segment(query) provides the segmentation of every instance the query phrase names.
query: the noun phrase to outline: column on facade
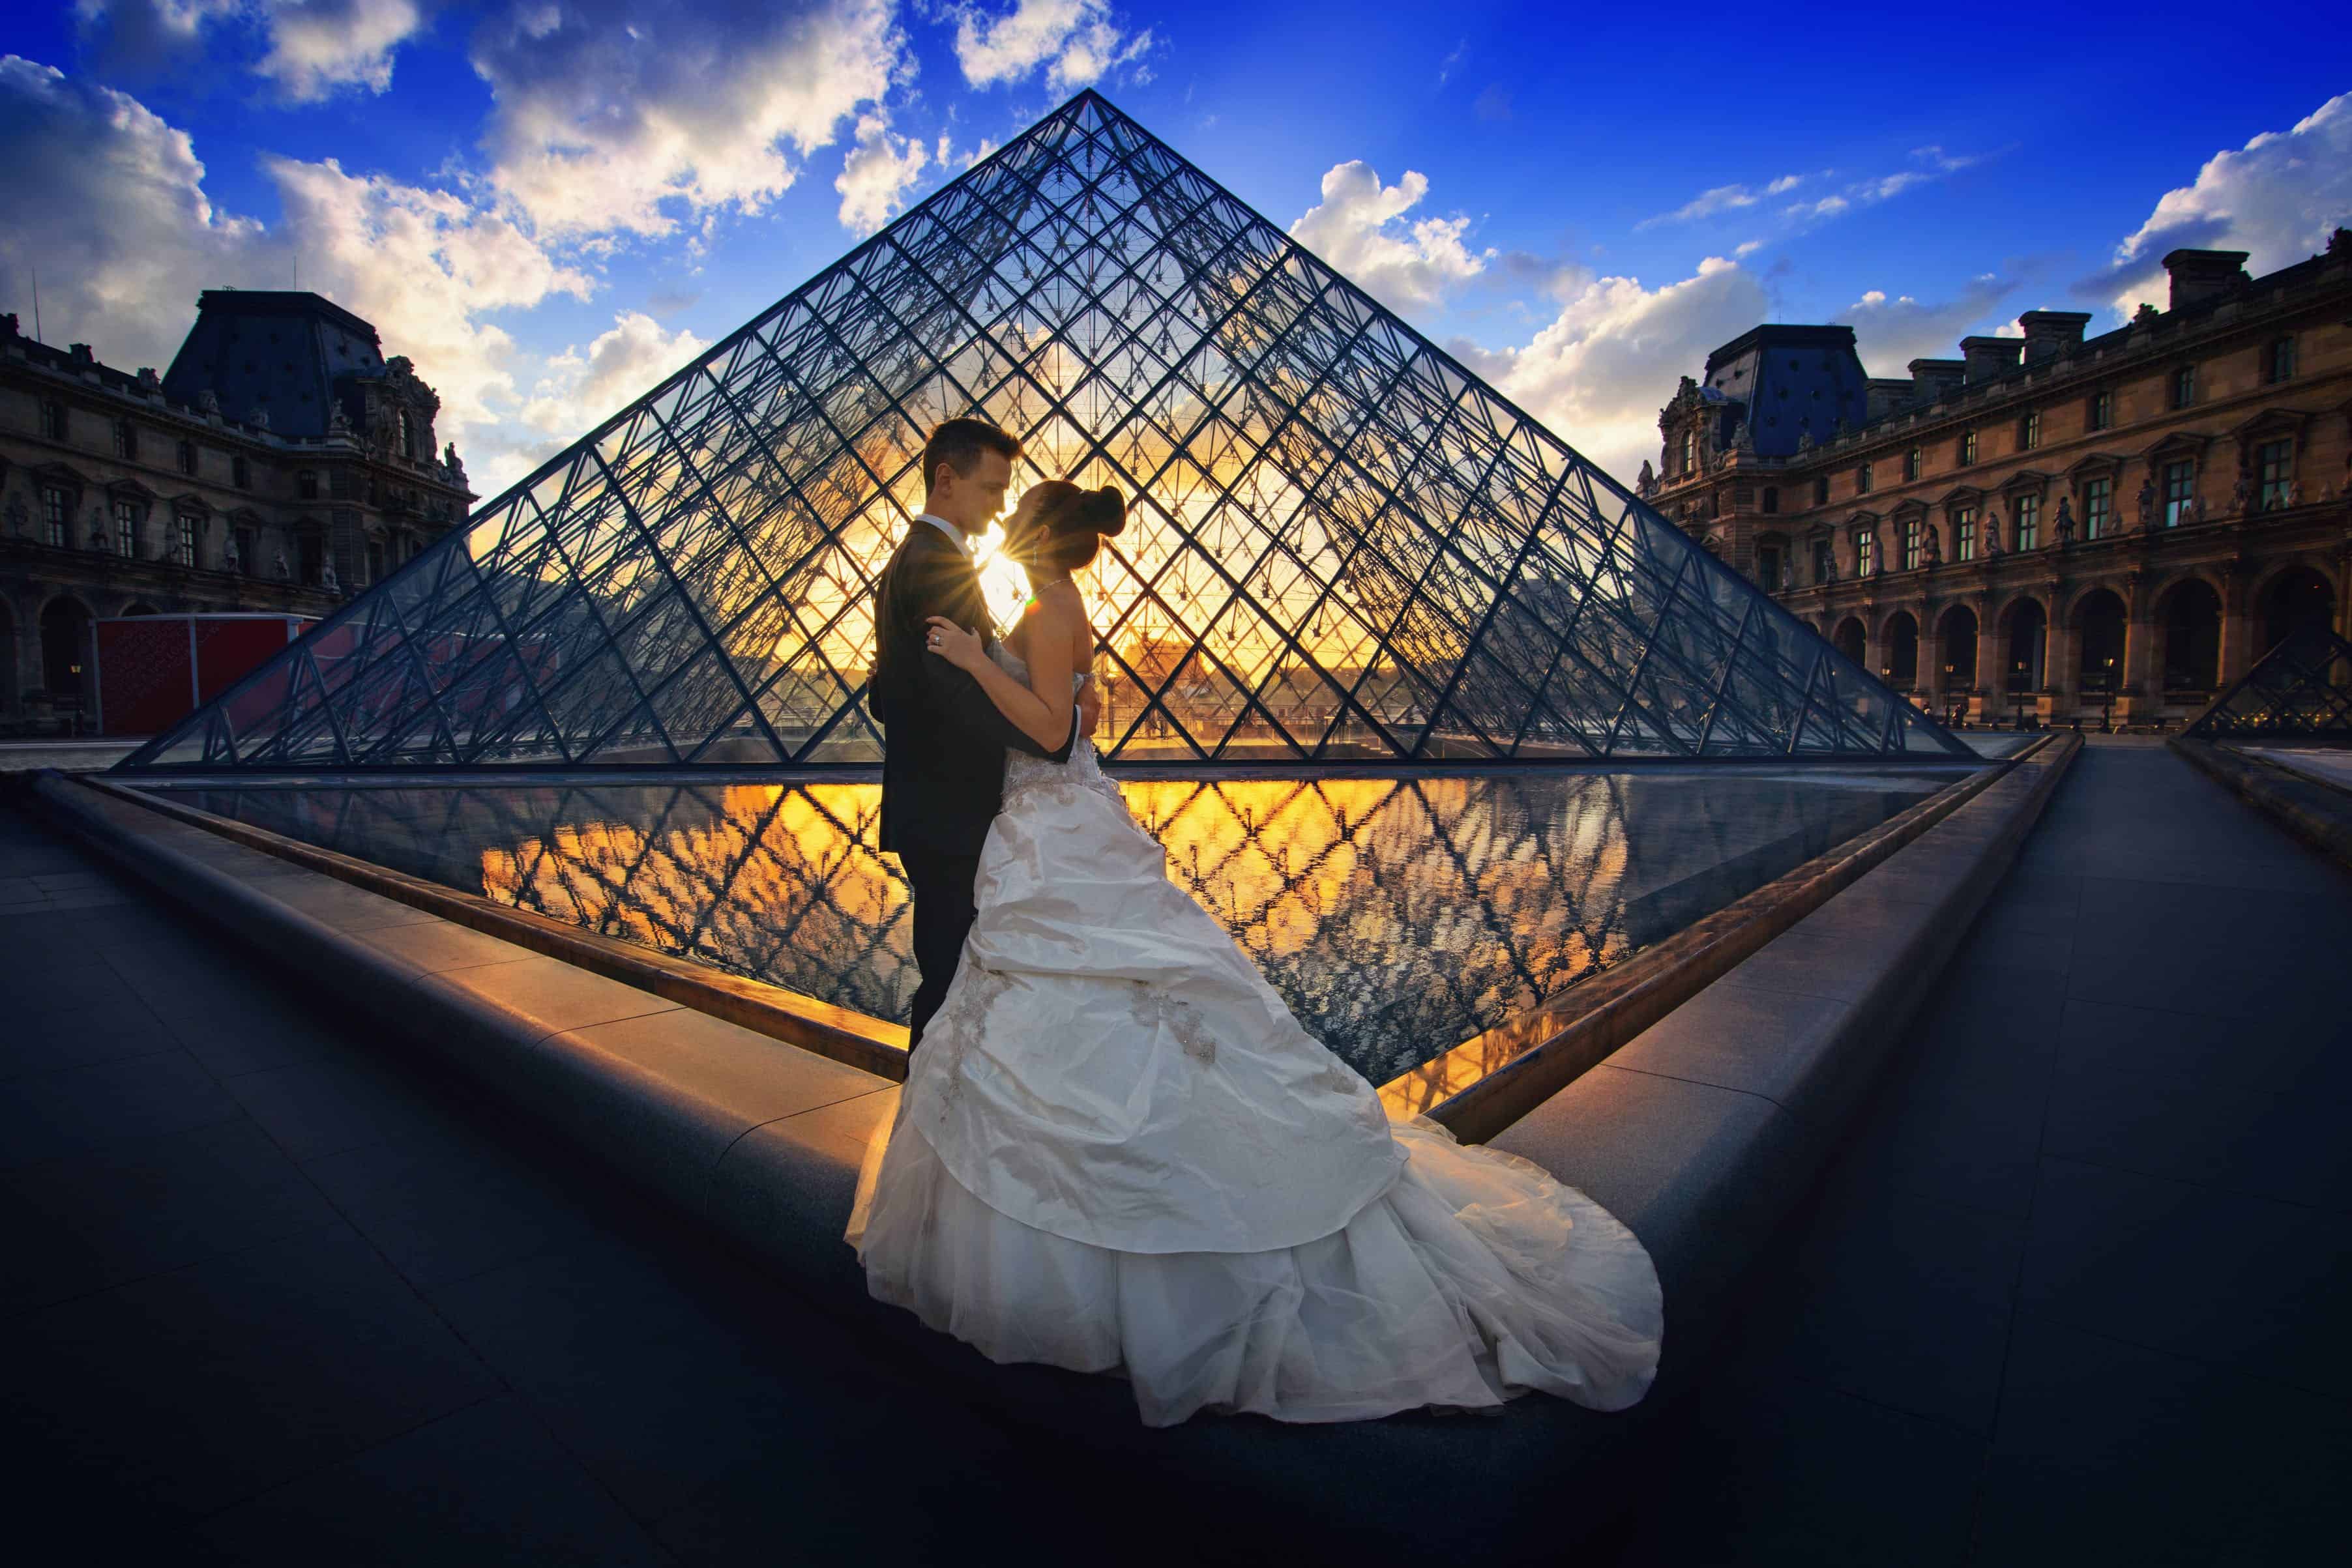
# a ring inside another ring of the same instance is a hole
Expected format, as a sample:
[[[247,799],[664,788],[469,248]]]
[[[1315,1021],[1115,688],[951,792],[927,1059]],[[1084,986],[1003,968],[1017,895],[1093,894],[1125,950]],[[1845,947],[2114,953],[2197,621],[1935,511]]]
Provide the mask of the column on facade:
[[[2044,634],[2043,688],[2053,693],[2053,712],[2066,715],[2074,710],[2079,691],[2080,633],[2074,626],[2071,604],[2072,586],[2053,582],[2042,586],[2041,593],[2047,613]]]
[[[2222,602],[2217,680],[2222,688],[2242,676],[2250,664],[2252,631],[2250,611],[2251,594],[2247,573],[2234,565],[2224,565],[2221,571]]]
[[[2000,612],[2000,603],[1990,595],[1972,603],[1979,622],[1975,667],[1971,682],[1979,694],[1972,711],[1983,716],[1999,712],[2007,706],[2008,637],[2006,629],[1996,626],[1991,618]]]
[[[2160,683],[2154,666],[2155,630],[2151,592],[2147,574],[2135,570],[2127,576],[2126,587],[2126,622],[2122,679],[2118,690],[2118,711],[2153,711],[2161,699]]]

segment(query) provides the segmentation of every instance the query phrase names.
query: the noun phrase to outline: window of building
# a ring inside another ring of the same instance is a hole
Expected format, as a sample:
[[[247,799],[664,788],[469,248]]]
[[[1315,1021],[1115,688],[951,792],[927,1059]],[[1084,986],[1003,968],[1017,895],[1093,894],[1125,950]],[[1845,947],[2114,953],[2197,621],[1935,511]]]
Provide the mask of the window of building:
[[[1871,492],[1873,478],[1871,463],[1864,463],[1857,467],[1855,479],[1857,494],[1865,494]]]
[[[2100,476],[2085,480],[2084,486],[2084,535],[2086,539],[2097,539],[2109,531],[2114,480],[2109,476]]]
[[[1759,545],[1757,550],[1757,580],[1769,591],[1778,591],[1782,586],[1781,551],[1778,546]]]
[[[1924,527],[1921,519],[1916,517],[1906,519],[1901,526],[1901,569],[1905,570],[1916,570],[1922,564]]]
[[[2040,497],[2023,494],[2015,499],[2013,509],[2015,534],[2015,549],[2029,552],[2038,548]]]
[[[2194,402],[2196,391],[2195,370],[2194,366],[2182,366],[2175,369],[2168,377],[2169,406],[2176,410],[2187,408]]]
[[[1762,488],[1760,505],[1762,513],[1776,514],[1780,511],[1778,490],[1776,486],[1766,486]]]
[[[1954,557],[1958,561],[1966,562],[1976,559],[1978,512],[1974,507],[1955,507],[1950,516],[1953,533]]]
[[[249,461],[241,454],[232,457],[232,484],[238,488],[250,488]]]
[[[115,456],[126,460],[136,460],[138,449],[137,432],[131,422],[127,417],[113,421],[113,442]]]
[[[383,543],[371,541],[366,547],[366,557],[368,568],[368,582],[373,583],[382,580],[385,570],[385,551]]]
[[[410,414],[406,409],[397,411],[398,437],[402,456],[414,458],[415,455],[413,428]]]
[[[42,492],[46,540],[53,548],[69,548],[73,499],[71,494],[63,486],[51,486],[44,487]]]
[[[252,527],[236,527],[233,531],[238,552],[238,570],[244,576],[258,576],[259,566],[257,558],[258,548],[257,531]]]
[[[2089,401],[2087,415],[2087,428],[2092,431],[2104,431],[2113,427],[2115,419],[2114,392],[2107,388],[2093,392]]]
[[[2265,382],[2275,383],[2292,379],[2296,372],[2296,340],[2290,336],[2274,340],[2265,346],[2263,358]]]
[[[1815,542],[1813,549],[1813,580],[1815,584],[1828,583],[1831,580],[1834,570],[1832,547],[1829,539],[1822,539]]]
[[[2256,459],[2259,485],[2257,506],[2260,510],[2278,509],[2287,506],[2292,479],[2293,443],[2290,438],[2263,443],[2256,450]]]
[[[1958,458],[1961,466],[1973,465],[1979,459],[1979,438],[1976,431],[1964,432],[1959,440]]]
[[[2041,415],[2039,410],[2029,410],[2021,418],[2019,431],[2019,443],[2021,450],[2031,450],[2038,447],[2041,442],[2042,431]]]
[[[1923,453],[1921,448],[1915,446],[1907,451],[1905,456],[1903,471],[1905,481],[1916,481],[1920,477],[1923,467]]]
[[[1830,479],[1825,476],[1815,478],[1813,491],[1815,507],[1828,504],[1830,493]]]
[[[197,566],[197,542],[201,521],[195,514],[183,511],[177,514],[175,519],[174,557],[180,565],[189,568]]]
[[[1868,577],[1874,573],[1875,536],[1870,529],[1856,529],[1853,535],[1853,542],[1857,577]]]
[[[198,456],[196,445],[192,440],[184,439],[178,443],[177,456],[180,471],[184,475],[194,476],[198,471]]]
[[[118,499],[113,502],[112,512],[115,524],[116,553],[125,559],[137,559],[139,553],[141,526],[143,520],[142,507],[135,501]]]
[[[1679,461],[1676,470],[1677,476],[1685,476],[1693,470],[1695,460],[1695,434],[1686,429],[1681,435],[1679,449]]]
[[[2165,464],[2161,476],[2161,495],[2163,509],[2163,526],[2170,528],[2178,527],[2189,520],[2189,514],[2195,486],[2195,465],[2192,461],[2183,460]]]
[[[319,485],[317,473],[311,470],[298,471],[297,477],[298,497],[304,499],[316,499],[319,495]]]

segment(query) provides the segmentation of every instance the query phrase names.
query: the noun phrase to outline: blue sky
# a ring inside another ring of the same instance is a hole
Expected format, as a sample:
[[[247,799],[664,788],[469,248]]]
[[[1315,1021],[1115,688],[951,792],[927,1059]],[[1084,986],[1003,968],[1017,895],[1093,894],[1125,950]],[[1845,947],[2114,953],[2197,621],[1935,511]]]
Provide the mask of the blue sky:
[[[1978,11],[1814,6],[1768,16],[1547,5],[1172,5],[1097,0],[78,0],[16,19],[0,45],[0,146],[17,200],[0,245],[0,305],[32,325],[30,267],[40,267],[43,333],[127,367],[167,364],[204,286],[312,287],[364,315],[444,393],[443,423],[486,497],[816,271],[857,238],[1084,85],[1095,85],[1215,177],[1450,347],[1585,452],[1625,476],[1655,450],[1655,411],[1708,350],[1762,319],[1853,322],[1873,371],[1886,374],[2035,308],[2094,309],[2102,327],[2164,288],[2156,259],[2178,244],[2249,249],[2257,271],[2300,259],[2352,214],[2352,48],[2317,5],[2267,6],[2259,27],[2217,27],[2210,6],[2039,6],[2008,37]]]

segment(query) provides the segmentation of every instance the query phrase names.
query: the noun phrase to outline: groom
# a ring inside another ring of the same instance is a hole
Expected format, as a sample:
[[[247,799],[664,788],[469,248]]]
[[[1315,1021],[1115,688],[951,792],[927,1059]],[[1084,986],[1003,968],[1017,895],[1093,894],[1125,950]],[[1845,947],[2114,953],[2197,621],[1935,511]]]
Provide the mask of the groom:
[[[1065,762],[1076,737],[1093,731],[1099,702],[1090,685],[1076,703],[1076,721],[1059,748],[1048,752],[998,711],[974,677],[927,651],[928,616],[940,615],[986,634],[992,625],[973,558],[973,542],[1002,512],[1020,444],[1013,436],[979,419],[951,419],[934,430],[922,453],[926,506],[879,576],[876,595],[877,651],[868,706],[883,727],[885,749],[878,848],[898,854],[913,893],[913,947],[921,980],[912,1004],[909,1049],[917,1045],[953,977],[974,915],[974,886],[981,849],[999,805],[1006,747]]]

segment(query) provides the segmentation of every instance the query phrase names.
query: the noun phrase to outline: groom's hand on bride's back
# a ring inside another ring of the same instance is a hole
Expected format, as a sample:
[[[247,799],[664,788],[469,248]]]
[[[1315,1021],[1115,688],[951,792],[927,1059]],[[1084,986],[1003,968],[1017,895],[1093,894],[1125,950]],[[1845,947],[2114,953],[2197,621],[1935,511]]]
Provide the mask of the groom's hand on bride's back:
[[[1091,736],[1099,725],[1101,704],[1097,684],[1090,674],[1080,689],[1076,703],[1078,736]]]

